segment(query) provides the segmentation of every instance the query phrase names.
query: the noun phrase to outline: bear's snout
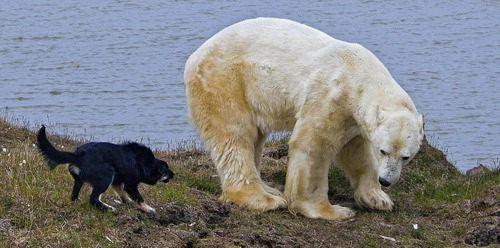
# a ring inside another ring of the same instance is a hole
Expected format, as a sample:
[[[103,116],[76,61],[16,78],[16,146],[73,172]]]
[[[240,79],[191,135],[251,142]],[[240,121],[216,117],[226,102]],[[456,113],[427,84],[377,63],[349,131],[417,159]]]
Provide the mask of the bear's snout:
[[[379,177],[379,181],[381,185],[385,187],[389,187],[391,184],[390,182],[385,179],[381,177]]]

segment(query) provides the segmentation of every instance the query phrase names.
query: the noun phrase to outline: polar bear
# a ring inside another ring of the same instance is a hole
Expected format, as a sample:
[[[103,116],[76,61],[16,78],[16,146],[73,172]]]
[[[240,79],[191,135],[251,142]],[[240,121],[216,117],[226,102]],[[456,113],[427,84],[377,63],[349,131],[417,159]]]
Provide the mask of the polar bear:
[[[381,189],[381,185],[388,186],[397,182],[402,168],[417,153],[423,138],[423,121],[409,95],[401,88],[381,62],[368,50],[360,45],[337,40],[318,30],[290,20],[271,18],[258,18],[239,22],[222,30],[209,39],[187,59],[184,76],[189,115],[211,156],[220,177],[222,190],[221,199],[254,209],[264,211],[283,207],[311,218],[321,218],[331,220],[341,220],[353,217],[354,213],[350,208],[330,204],[328,197],[328,170],[332,162],[344,171],[354,189],[354,198],[359,205],[372,209],[391,210],[394,204],[388,195]],[[259,165],[262,150],[266,137],[271,131],[293,131],[289,142],[289,160],[284,193],[265,184],[260,176]]]

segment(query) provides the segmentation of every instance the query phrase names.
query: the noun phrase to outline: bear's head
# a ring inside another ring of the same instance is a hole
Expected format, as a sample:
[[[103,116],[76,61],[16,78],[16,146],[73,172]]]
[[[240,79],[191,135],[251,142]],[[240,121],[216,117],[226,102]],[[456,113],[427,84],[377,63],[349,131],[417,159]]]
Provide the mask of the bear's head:
[[[377,120],[377,125],[370,138],[373,155],[376,159],[378,168],[379,181],[382,185],[387,187],[396,183],[399,179],[401,173],[402,167],[408,163],[418,152],[424,136],[423,125],[423,116],[409,111],[395,111],[378,109]]]

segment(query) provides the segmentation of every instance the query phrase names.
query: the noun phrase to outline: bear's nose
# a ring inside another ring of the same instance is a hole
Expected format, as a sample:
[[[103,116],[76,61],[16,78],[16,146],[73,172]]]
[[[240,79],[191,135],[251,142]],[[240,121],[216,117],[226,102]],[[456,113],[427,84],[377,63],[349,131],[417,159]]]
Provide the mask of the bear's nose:
[[[379,177],[379,181],[381,185],[385,187],[388,187],[392,184],[389,182],[385,179],[381,177]]]

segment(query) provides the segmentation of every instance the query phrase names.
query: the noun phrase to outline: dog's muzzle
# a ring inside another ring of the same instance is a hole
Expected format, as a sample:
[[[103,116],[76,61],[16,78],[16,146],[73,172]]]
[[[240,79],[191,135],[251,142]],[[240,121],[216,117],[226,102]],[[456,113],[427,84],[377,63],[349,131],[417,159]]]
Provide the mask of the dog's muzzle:
[[[169,182],[169,180],[174,178],[174,173],[172,172],[167,173],[166,175],[164,175],[160,178],[160,182],[164,182],[165,183]]]

